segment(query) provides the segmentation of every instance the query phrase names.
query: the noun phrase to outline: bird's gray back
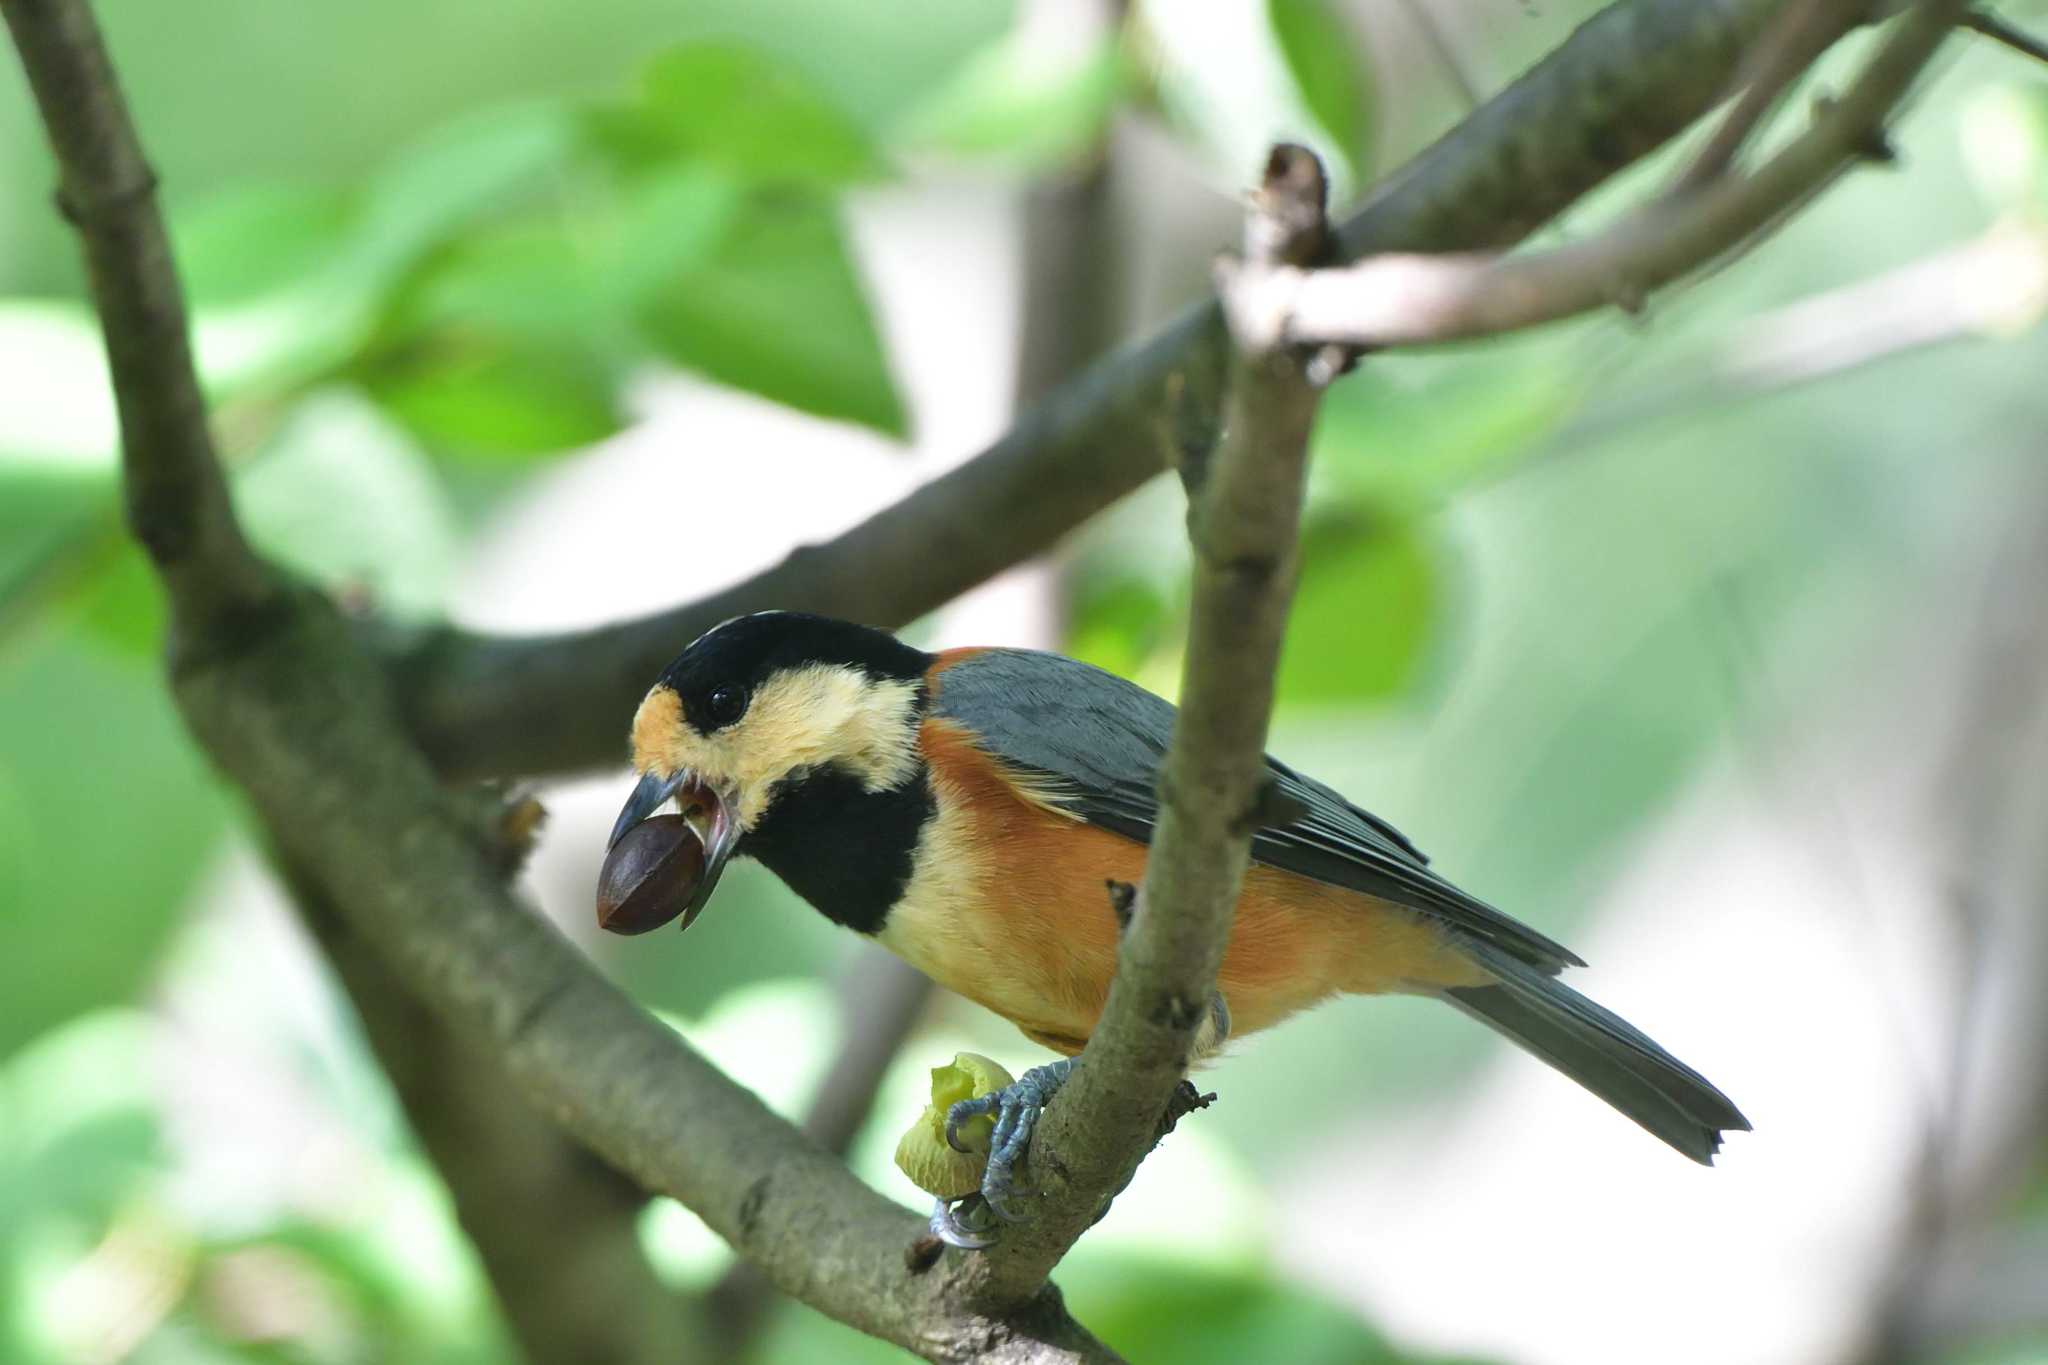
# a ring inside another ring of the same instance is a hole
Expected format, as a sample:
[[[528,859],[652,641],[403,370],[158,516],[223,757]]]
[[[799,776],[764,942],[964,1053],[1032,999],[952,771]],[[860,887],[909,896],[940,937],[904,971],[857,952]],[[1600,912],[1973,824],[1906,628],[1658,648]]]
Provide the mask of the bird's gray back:
[[[1163,698],[1102,669],[1056,654],[1015,648],[974,652],[939,672],[932,712],[965,726],[994,757],[1052,786],[1068,809],[1086,820],[1148,844],[1157,818],[1157,777],[1171,737],[1177,709]],[[1399,831],[1326,785],[1268,757],[1267,763],[1280,793],[1299,810],[1291,820],[1260,830],[1251,849],[1255,861],[1405,905],[1506,950],[1546,971],[1580,961],[1562,946],[1464,892],[1429,869],[1424,855]]]

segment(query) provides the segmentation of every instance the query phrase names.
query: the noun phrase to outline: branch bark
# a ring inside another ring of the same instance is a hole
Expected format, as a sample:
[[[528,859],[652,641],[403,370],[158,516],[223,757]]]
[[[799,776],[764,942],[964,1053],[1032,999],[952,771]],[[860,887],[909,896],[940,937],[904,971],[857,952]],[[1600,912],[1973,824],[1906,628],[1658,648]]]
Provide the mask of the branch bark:
[[[1765,121],[1787,91],[1850,24],[1869,9],[1869,0],[1795,0],[1778,14],[1742,63],[1743,85],[1718,127],[1672,188],[1674,196],[1697,189],[1728,173],[1744,143]]]
[[[625,720],[653,675],[690,639],[728,616],[771,607],[802,609],[890,627],[901,625],[1035,553],[1180,459],[1184,446],[1208,446],[1218,429],[1226,337],[1214,300],[1193,308],[1158,336],[1113,354],[1049,395],[991,448],[827,544],[801,549],[771,570],[708,598],[655,615],[567,634],[504,638],[448,628],[386,643],[407,724],[442,772],[469,776],[555,773],[623,761]],[[1621,0],[1587,22],[1562,46],[1387,180],[1338,234],[1342,254],[1497,249],[1511,244],[1688,125],[1723,96],[1741,56],[1783,0]]]
[[[149,168],[91,10],[76,0],[6,0],[0,6],[36,96],[60,169],[59,210],[79,231],[109,359],[122,434],[124,491],[129,528],[150,555],[172,601],[173,660],[208,655],[275,628],[291,607],[277,577],[252,551],[235,519],[190,350],[187,313]],[[427,1153],[441,1172],[516,1337],[531,1360],[632,1362],[679,1359],[692,1339],[685,1307],[657,1281],[637,1241],[637,1216],[646,1199],[507,1091],[489,1053],[450,1032],[398,984],[362,941],[325,910],[317,887],[301,898]]]
[[[1299,345],[1335,343],[1362,348],[1428,344],[1505,333],[1612,306],[1637,307],[1648,292],[1725,256],[1805,202],[1856,160],[1888,157],[1882,126],[1966,9],[1958,0],[1924,0],[1911,8],[1845,95],[1822,113],[1810,129],[1748,177],[1715,179],[1650,205],[1598,237],[1554,250],[1508,257],[1382,255],[1343,269],[1271,271],[1258,301],[1258,324],[1280,339]],[[1813,10],[1840,15],[1860,10],[1863,0],[1838,0]]]
[[[649,1198],[643,1189],[605,1164],[522,1100],[492,1052],[452,1030],[409,992],[306,878],[294,878],[302,914],[347,992],[415,1133],[449,1189],[458,1220],[477,1251],[502,1314],[527,1361],[537,1365],[660,1365],[713,1358],[706,1315],[660,1280],[640,1245],[638,1225]]]
[[[828,1153],[844,1158],[872,1111],[875,1094],[893,1060],[929,1004],[933,988],[928,978],[877,946],[863,942],[841,973],[836,992],[840,1016],[840,1045],[807,1109],[801,1128],[807,1138]],[[708,1292],[707,1317],[719,1344],[719,1359],[742,1359],[775,1300],[771,1283],[758,1266],[741,1260]]]
[[[542,1112],[644,1188],[678,1196],[737,1248],[768,1265],[779,1286],[849,1323],[936,1360],[1086,1361],[1115,1359],[1066,1315],[1050,1285],[998,1318],[959,1304],[957,1266],[914,1272],[901,1254],[923,1221],[880,1198],[605,983],[561,938],[510,898],[493,842],[407,742],[385,677],[329,602],[282,582],[252,553],[234,520],[185,336],[185,311],[148,171],[89,8],[80,0],[0,0],[33,85],[61,167],[63,205],[83,237],[117,392],[132,527],[148,547],[172,599],[172,692],[198,740],[252,799],[286,862],[462,1041],[492,1059]]]
[[[984,1301],[1001,1304],[1031,1292],[1093,1221],[1102,1202],[1125,1183],[1150,1146],[1173,1091],[1186,1074],[1197,1030],[1209,1007],[1268,784],[1264,755],[1276,671],[1295,580],[1310,431],[1321,390],[1304,354],[1236,329],[1234,301],[1225,289],[1237,347],[1228,382],[1223,435],[1213,459],[1185,466],[1195,572],[1181,706],[1160,779],[1161,815],[1104,1012],[1072,1078],[1042,1119],[1032,1150],[1031,1174],[1048,1197],[1037,1221],[1010,1229],[983,1261],[991,1273]],[[1259,272],[1314,260],[1326,247],[1323,171],[1306,148],[1276,147],[1247,221],[1245,260],[1230,273],[1232,285],[1255,283]]]

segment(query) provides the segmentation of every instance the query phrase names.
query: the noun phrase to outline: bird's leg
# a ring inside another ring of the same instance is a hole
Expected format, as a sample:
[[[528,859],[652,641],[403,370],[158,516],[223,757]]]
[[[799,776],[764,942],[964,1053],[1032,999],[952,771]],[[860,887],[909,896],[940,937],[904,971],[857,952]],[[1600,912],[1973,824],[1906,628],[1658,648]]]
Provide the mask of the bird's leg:
[[[972,1118],[993,1113],[996,1121],[991,1137],[989,1162],[982,1178],[981,1195],[988,1212],[1004,1222],[1020,1222],[1029,1216],[1010,1207],[1015,1194],[1015,1166],[1028,1150],[1033,1130],[1046,1104],[1067,1081],[1077,1063],[1075,1058],[1065,1058],[1031,1069],[1007,1087],[983,1096],[953,1104],[946,1118],[946,1140],[957,1150],[971,1150],[960,1141],[959,1129]]]
[[[995,1114],[988,1162],[979,1193],[954,1202],[939,1198],[929,1221],[934,1234],[950,1244],[975,1250],[994,1243],[999,1222],[1017,1223],[1032,1216],[1012,1206],[1018,1194],[1014,1171],[1028,1150],[1037,1121],[1054,1094],[1068,1081],[1080,1059],[1068,1057],[1031,1069],[1011,1085],[987,1095],[955,1103],[946,1114],[945,1138],[957,1151],[971,1150],[960,1141],[960,1129],[973,1118]],[[1221,992],[1211,992],[1208,1015],[1193,1041],[1196,1058],[1211,1056],[1230,1035],[1231,1016]],[[1199,1093],[1190,1081],[1181,1081],[1154,1135],[1155,1146],[1187,1112],[1204,1107],[1216,1097]],[[1128,928],[1136,898],[1136,887],[1113,880],[1107,883],[1110,905],[1121,933]],[[1106,1198],[1094,1221],[1105,1215],[1115,1196],[1128,1186],[1129,1180]]]

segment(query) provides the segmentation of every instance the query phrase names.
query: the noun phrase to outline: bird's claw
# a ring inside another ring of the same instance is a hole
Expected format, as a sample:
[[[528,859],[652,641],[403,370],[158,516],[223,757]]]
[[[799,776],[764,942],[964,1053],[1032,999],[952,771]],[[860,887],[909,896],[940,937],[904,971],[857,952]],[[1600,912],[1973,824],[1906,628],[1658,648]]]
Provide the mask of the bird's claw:
[[[1050,1099],[1066,1081],[1074,1065],[1073,1059],[1063,1059],[1028,1071],[1019,1080],[991,1094],[955,1103],[946,1114],[945,1131],[948,1144],[961,1151],[975,1150],[961,1141],[960,1130],[970,1120],[993,1113],[996,1119],[989,1140],[989,1161],[982,1180],[977,1213],[1010,1224],[1025,1222],[1034,1214],[1017,1206],[1016,1199],[1036,1193],[1016,1187],[1015,1168],[1026,1155],[1037,1120]],[[968,1245],[951,1239],[940,1226],[937,1210],[933,1216],[933,1233],[955,1245]],[[991,1227],[969,1229],[974,1236],[995,1230]]]
[[[969,1250],[982,1250],[994,1245],[997,1240],[995,1224],[981,1195],[977,1192],[956,1200],[936,1196],[929,1220],[929,1227],[932,1234],[948,1245]]]

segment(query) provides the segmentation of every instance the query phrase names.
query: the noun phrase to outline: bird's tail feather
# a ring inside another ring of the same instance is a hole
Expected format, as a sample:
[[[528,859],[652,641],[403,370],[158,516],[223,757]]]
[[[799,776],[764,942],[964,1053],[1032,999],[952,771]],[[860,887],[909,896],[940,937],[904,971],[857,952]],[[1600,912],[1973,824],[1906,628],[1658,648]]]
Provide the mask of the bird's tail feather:
[[[1720,1146],[1722,1130],[1749,1130],[1751,1125],[1735,1105],[1712,1084],[1617,1015],[1532,966],[1482,943],[1465,949],[1496,978],[1499,984],[1445,989],[1443,998],[1525,1048],[1691,1159],[1709,1165]]]

